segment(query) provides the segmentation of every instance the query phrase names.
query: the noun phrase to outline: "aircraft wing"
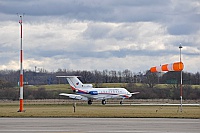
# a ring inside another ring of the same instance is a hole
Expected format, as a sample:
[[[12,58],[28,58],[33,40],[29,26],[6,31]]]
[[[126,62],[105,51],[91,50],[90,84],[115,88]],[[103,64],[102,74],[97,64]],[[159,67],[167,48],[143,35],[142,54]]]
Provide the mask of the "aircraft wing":
[[[132,94],[132,95],[140,93],[141,92],[134,92],[130,94]]]
[[[133,95],[140,93],[141,92],[134,92],[132,93],[131,93],[127,95],[123,94],[120,94],[118,95],[124,98],[128,98],[132,96]]]
[[[88,98],[83,96],[74,94],[61,93],[58,95],[64,96],[68,96],[69,98],[81,100],[86,100],[87,102]]]

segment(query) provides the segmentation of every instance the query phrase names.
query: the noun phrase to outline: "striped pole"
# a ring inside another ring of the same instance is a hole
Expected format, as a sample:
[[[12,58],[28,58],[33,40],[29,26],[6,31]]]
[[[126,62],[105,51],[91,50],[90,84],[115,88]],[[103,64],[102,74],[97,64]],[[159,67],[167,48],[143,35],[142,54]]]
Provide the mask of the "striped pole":
[[[182,89],[182,78],[183,80],[182,73],[182,69],[180,72],[180,101],[181,107],[180,105],[180,110],[182,113],[182,92],[183,94]],[[182,46],[181,45],[179,46],[180,52],[180,63],[181,61],[181,50]]]
[[[20,104],[20,108],[18,112],[23,112],[23,57],[22,42],[22,16],[20,16],[19,24],[21,25],[21,38],[20,53],[20,98],[19,96]]]

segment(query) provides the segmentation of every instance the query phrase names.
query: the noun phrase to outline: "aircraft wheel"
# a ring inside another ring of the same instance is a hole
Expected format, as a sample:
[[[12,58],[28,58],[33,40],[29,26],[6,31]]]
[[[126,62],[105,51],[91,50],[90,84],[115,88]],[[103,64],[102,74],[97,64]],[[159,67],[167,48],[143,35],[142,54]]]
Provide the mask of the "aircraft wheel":
[[[102,100],[102,104],[105,105],[106,104],[106,100]]]
[[[88,100],[88,105],[91,105],[92,104],[92,100]]]

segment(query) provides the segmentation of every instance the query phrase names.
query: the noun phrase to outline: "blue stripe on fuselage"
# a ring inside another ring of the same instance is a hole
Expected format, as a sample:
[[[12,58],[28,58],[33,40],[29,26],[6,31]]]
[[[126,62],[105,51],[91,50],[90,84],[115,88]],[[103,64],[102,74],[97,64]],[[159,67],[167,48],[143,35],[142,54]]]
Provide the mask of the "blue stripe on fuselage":
[[[75,93],[80,94],[89,94],[89,92],[87,91],[82,90],[78,89],[75,90],[79,90]],[[99,94],[106,95],[118,95],[120,94],[114,93],[98,93],[99,96]],[[125,94],[124,95],[120,95],[121,97],[128,98],[129,98],[129,96]]]

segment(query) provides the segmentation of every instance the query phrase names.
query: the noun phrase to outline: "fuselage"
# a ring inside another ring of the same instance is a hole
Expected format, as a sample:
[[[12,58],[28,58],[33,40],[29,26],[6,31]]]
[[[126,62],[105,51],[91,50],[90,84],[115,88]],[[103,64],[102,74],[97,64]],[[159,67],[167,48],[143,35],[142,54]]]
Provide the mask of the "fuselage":
[[[77,94],[87,97],[91,99],[102,99],[117,98],[128,98],[132,96],[132,94],[125,89],[123,88],[90,88],[80,89],[76,88],[76,94]]]

